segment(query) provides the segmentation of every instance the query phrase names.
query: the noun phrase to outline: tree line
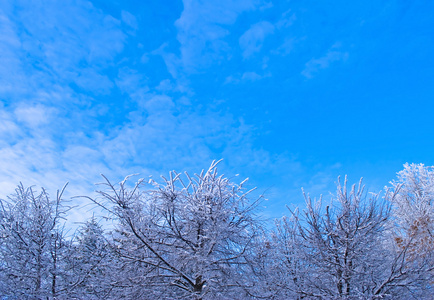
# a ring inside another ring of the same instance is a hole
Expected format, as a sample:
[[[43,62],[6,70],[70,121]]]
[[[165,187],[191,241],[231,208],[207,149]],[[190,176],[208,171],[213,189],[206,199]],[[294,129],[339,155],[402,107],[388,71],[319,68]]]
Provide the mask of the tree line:
[[[43,189],[39,192],[31,187],[18,186],[14,194],[0,202],[0,299],[353,299],[432,299],[434,278],[434,225],[434,167],[407,163],[387,189],[378,194],[366,193],[362,181],[353,185],[347,184],[347,179],[339,180],[331,201],[315,199],[304,193],[306,205],[302,210],[288,210],[288,216],[278,219],[272,227],[261,219],[259,207],[262,198],[253,198],[252,190],[245,190],[245,182],[235,183],[217,172],[217,162],[213,162],[209,169],[193,176],[172,172],[159,183],[154,181],[131,184],[129,176],[116,185],[104,177],[105,182],[101,185],[96,197],[85,197],[106,212],[105,218],[114,223],[106,229],[102,224],[108,223],[93,217],[80,227],[74,237],[67,237],[65,227],[65,216],[70,209],[62,197],[64,188],[53,198]]]

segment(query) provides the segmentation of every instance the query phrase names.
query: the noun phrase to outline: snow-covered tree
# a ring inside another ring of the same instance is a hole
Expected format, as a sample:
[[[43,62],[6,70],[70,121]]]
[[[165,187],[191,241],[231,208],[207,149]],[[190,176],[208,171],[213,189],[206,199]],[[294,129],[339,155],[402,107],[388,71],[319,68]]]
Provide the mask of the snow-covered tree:
[[[133,280],[147,287],[147,298],[208,299],[230,299],[248,297],[245,291],[246,280],[243,275],[247,268],[247,256],[255,238],[260,232],[258,219],[253,212],[257,202],[249,202],[247,196],[250,192],[244,190],[243,183],[235,184],[217,172],[217,163],[213,162],[209,169],[191,177],[185,172],[185,178],[175,172],[171,172],[169,178],[161,184],[152,181],[153,189],[141,191],[142,181],[138,182],[133,188],[128,189],[126,179],[116,187],[107,180],[105,185],[108,189],[99,192],[102,197],[92,200],[111,212],[119,222],[114,242],[118,241],[117,249],[124,261],[139,265],[140,274],[135,273]]]
[[[402,258],[404,265],[402,272],[408,274],[414,293],[421,297],[425,297],[433,292],[434,274],[434,167],[427,167],[422,164],[404,164],[404,170],[397,173],[397,180],[391,182],[393,192],[396,194],[391,200],[393,207],[392,232],[394,236],[396,251],[402,253]]]
[[[396,240],[401,247],[408,246],[408,255],[414,259],[427,256],[432,256],[434,249],[434,167],[426,167],[422,164],[404,164],[404,170],[399,171],[397,180],[391,182],[392,186],[397,193],[393,200],[395,220],[398,230]]]
[[[48,194],[44,189],[38,194],[31,188],[25,188],[22,184],[17,187],[15,194],[10,196],[7,200],[0,200],[1,205],[0,220],[0,234],[1,238],[0,251],[0,271],[2,279],[0,294],[5,297],[13,297],[23,299],[32,299],[53,298],[62,294],[65,290],[63,275],[62,259],[66,248],[62,224],[62,219],[67,209],[63,204],[61,199],[63,191],[57,192],[56,200],[51,200]]]
[[[336,194],[332,195],[332,201],[324,207],[322,198],[314,201],[305,193],[306,209],[301,212],[295,211],[291,212],[291,218],[284,218],[277,222],[273,242],[275,248],[273,273],[279,275],[263,277],[269,284],[274,283],[277,291],[268,298],[317,299],[417,299],[429,297],[432,265],[425,259],[425,264],[418,264],[412,257],[412,244],[397,243],[390,202],[395,203],[402,185],[398,184],[396,190],[387,190],[383,199],[377,194],[366,195],[361,181],[349,189],[346,180],[342,186],[339,180]]]
[[[109,248],[102,226],[98,222],[94,215],[90,220],[85,223],[79,230],[75,239],[70,242],[68,255],[65,259],[66,264],[65,266],[68,277],[68,282],[69,286],[68,297],[82,299],[107,299],[112,289],[111,282],[112,274],[115,262],[112,253]]]
[[[299,299],[431,299],[434,279],[434,246],[433,229],[434,167],[407,164],[381,198],[379,194],[367,194],[362,183],[349,187],[346,178],[342,185],[338,179],[337,191],[326,204],[321,197],[317,200],[305,194],[306,208],[301,210],[290,210],[290,216],[277,220],[273,231],[266,228],[255,212],[259,199],[250,202],[251,191],[244,189],[245,180],[238,185],[217,172],[217,162],[213,162],[209,169],[193,176],[172,172],[159,183],[151,180],[147,186],[142,179],[132,185],[127,178],[115,186],[107,178],[96,198],[87,197],[106,210],[113,224],[109,231],[94,217],[84,224],[72,238],[65,238],[63,218],[69,209],[62,199],[63,189],[53,200],[44,189],[38,193],[32,188],[17,187],[16,192],[5,200],[0,200],[0,298],[29,299]]]
[[[286,284],[281,285],[283,294],[292,298],[343,299],[359,299],[391,297],[398,287],[402,285],[407,277],[403,276],[398,272],[402,266],[400,253],[393,253],[387,248],[388,228],[390,213],[390,206],[377,195],[373,194],[368,197],[361,182],[348,190],[347,179],[342,186],[338,180],[337,192],[332,197],[332,202],[324,207],[322,198],[313,201],[310,196],[305,194],[306,208],[302,213],[296,211],[292,213],[291,219],[286,218],[279,222],[276,235],[277,241],[276,247],[281,250],[276,268],[286,279]]]
[[[295,291],[293,279],[298,276],[293,273],[297,268],[297,264],[301,262],[300,257],[296,254],[292,239],[295,235],[282,232],[281,222],[286,220],[275,221],[277,226],[276,232],[264,231],[263,235],[258,237],[247,258],[248,262],[248,272],[243,273],[246,281],[245,288],[247,294],[254,299],[296,299],[298,295]]]
[[[309,195],[305,195],[307,207],[301,221],[297,219],[299,238],[297,242],[302,251],[298,250],[305,262],[304,268],[309,268],[309,276],[305,276],[304,280],[300,281],[303,286],[297,286],[297,291],[301,296],[316,297],[334,297],[338,298],[353,297],[367,298],[377,294],[376,287],[382,280],[376,269],[384,263],[383,259],[384,255],[382,248],[383,235],[389,216],[390,209],[385,203],[379,201],[378,196],[374,195],[367,199],[361,181],[357,187],[354,184],[348,192],[346,177],[343,187],[338,180],[337,192],[332,203],[324,208],[321,205],[321,198],[317,201],[311,199]]]

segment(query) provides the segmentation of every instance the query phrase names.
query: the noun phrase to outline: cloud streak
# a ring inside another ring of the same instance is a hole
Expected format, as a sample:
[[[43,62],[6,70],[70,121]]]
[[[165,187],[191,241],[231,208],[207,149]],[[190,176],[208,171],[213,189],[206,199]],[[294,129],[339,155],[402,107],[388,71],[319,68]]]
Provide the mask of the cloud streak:
[[[293,77],[300,77],[300,67],[305,78],[312,78],[335,63],[345,60],[348,54],[336,46],[311,58],[304,55],[302,34],[297,35],[294,28],[299,23],[294,12],[256,0],[222,1],[218,2],[185,0],[183,8],[171,13],[170,17],[144,13],[147,3],[137,6],[137,12],[119,4],[102,5],[82,0],[48,1],[43,3],[23,1],[8,2],[0,12],[0,52],[2,63],[0,67],[0,164],[0,197],[5,198],[21,180],[26,185],[46,186],[52,193],[69,180],[68,196],[88,194],[94,189],[93,183],[101,181],[100,172],[116,181],[131,173],[157,176],[172,169],[196,172],[207,167],[211,160],[224,158],[222,164],[227,172],[259,178],[255,182],[265,186],[261,191],[273,185],[273,192],[283,199],[288,186],[292,190],[296,184],[306,182],[306,167],[290,152],[295,143],[291,136],[293,129],[269,126],[277,115],[296,120],[291,105],[292,95],[285,95]],[[273,114],[273,110],[288,110],[287,114]],[[302,100],[300,91],[293,96]]]
[[[241,13],[248,10],[253,10],[258,5],[253,1],[246,0],[230,1],[225,0],[217,2],[207,1],[202,2],[190,0],[184,0],[184,10],[179,18],[175,23],[178,30],[177,38],[181,46],[180,49],[181,55],[180,57],[182,65],[186,72],[193,72],[203,67],[207,67],[214,62],[225,58],[229,49],[229,45],[224,39],[229,33],[225,26],[233,24]]]
[[[253,25],[240,37],[239,42],[240,46],[243,51],[242,55],[246,59],[250,58],[253,55],[261,50],[263,44],[265,39],[268,35],[273,33],[275,27],[271,23],[266,21],[262,21]]]
[[[348,52],[343,52],[338,50],[339,46],[340,45],[336,44],[323,56],[319,58],[313,58],[306,63],[304,69],[301,73],[303,76],[309,79],[312,78],[322,70],[329,68],[331,64],[341,61],[347,61],[349,54]]]

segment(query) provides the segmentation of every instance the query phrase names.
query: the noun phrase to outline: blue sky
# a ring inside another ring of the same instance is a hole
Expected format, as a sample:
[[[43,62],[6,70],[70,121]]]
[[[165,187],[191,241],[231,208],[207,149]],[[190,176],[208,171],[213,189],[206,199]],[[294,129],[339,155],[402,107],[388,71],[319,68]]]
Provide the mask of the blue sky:
[[[430,1],[265,1],[258,0],[222,1],[105,1],[5,1],[0,3],[0,197],[5,198],[20,181],[27,185],[46,186],[52,193],[69,181],[68,196],[92,193],[95,183],[101,181],[100,172],[118,182],[128,174],[139,173],[141,177],[158,176],[171,170],[196,172],[208,166],[213,159],[223,158],[220,168],[228,176],[250,177],[250,184],[266,194],[265,213],[271,217],[280,217],[286,204],[302,204],[301,187],[315,196],[333,190],[338,175],[348,174],[351,183],[363,176],[370,191],[377,191],[387,185],[406,162],[434,165],[433,107],[434,83],[434,3]]]

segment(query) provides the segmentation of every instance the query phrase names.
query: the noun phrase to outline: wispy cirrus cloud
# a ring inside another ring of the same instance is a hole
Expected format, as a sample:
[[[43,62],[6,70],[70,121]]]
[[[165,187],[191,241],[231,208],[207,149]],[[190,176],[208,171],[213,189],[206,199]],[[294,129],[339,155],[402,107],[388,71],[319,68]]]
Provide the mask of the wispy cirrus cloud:
[[[229,34],[229,30],[225,26],[234,24],[239,14],[246,11],[255,9],[258,5],[258,1],[250,0],[242,0],[232,1],[226,0],[217,2],[207,1],[204,2],[191,0],[184,0],[184,9],[180,17],[175,24],[178,30],[177,38],[180,44],[180,57],[182,65],[187,72],[195,71],[199,68],[207,67],[214,62],[225,58],[230,47],[224,39]]]
[[[278,29],[282,29],[290,27],[297,19],[296,14],[290,9],[281,14],[281,18],[277,21],[275,25]]]
[[[21,52],[21,42],[16,32],[15,24],[10,20],[4,11],[0,10],[0,35],[3,37],[0,41],[0,58],[2,62],[0,65],[0,80],[2,83],[0,86],[0,93],[11,95],[11,93],[15,93],[19,90],[25,89],[26,85],[22,84],[28,81],[23,71],[23,66],[18,54]],[[21,83],[19,86],[14,83]]]
[[[70,165],[71,157],[65,155],[74,147],[81,144],[86,145],[89,136],[98,136],[98,122],[94,117],[102,114],[101,106],[94,97],[102,94],[107,95],[114,86],[113,81],[106,74],[105,69],[111,66],[114,57],[122,51],[126,36],[121,29],[121,22],[110,16],[106,15],[87,2],[77,1],[33,3],[29,4],[25,1],[15,1],[1,7],[0,14],[0,28],[2,36],[0,43],[0,54],[2,62],[0,66],[0,112],[2,121],[0,128],[0,163],[2,171],[0,175],[1,198],[6,197],[20,181],[27,185],[45,186],[52,191],[61,187],[67,180],[72,183],[68,191],[73,195],[85,185],[89,191],[89,184],[77,179],[87,177],[90,183],[96,179],[88,169],[100,164],[101,160],[89,161],[93,156],[86,155],[80,164]],[[91,142],[87,148],[96,147]],[[73,174],[81,173],[81,177]]]
[[[239,15],[247,11],[251,11],[261,7],[261,1],[257,0],[242,0],[232,1],[226,0],[217,2],[205,1],[183,0],[184,8],[180,17],[176,20],[175,24],[177,31],[176,39],[180,46],[175,50],[166,42],[153,52],[153,54],[160,55],[164,60],[168,70],[177,83],[178,89],[187,92],[192,92],[188,87],[189,83],[186,79],[190,74],[201,72],[222,61],[230,59],[233,46],[228,43],[227,38],[230,34],[229,27],[235,23]]]
[[[248,83],[255,82],[268,77],[271,77],[271,73],[265,72],[267,73],[260,74],[256,72],[252,71],[248,71],[241,74],[236,74],[228,76],[225,80],[225,84],[234,83],[232,84],[243,83]]]
[[[263,43],[266,37],[274,32],[274,25],[267,21],[264,21],[254,24],[240,37],[239,42],[240,46],[243,51],[242,56],[246,59],[250,57],[254,54],[260,51]]]
[[[325,55],[319,58],[313,58],[305,64],[305,69],[300,73],[305,77],[309,79],[315,76],[319,72],[324,69],[328,68],[332,63],[340,61],[344,61],[348,59],[349,53],[344,51],[339,51],[340,46],[339,42],[329,49]]]
[[[26,86],[34,93],[35,89],[41,88],[46,92],[59,84],[66,86],[75,84],[89,92],[102,93],[107,93],[113,85],[112,79],[107,76],[107,68],[112,67],[114,58],[122,51],[126,40],[126,34],[121,30],[122,22],[96,8],[89,2],[80,1],[48,2],[43,4],[35,2],[30,5],[24,1],[17,1],[4,15],[7,21],[14,26],[13,30],[9,30],[8,38],[15,41],[12,47],[7,47],[9,51],[13,53],[13,59],[16,63],[14,70],[20,70],[23,81],[4,77],[2,81],[8,81],[15,87]],[[125,12],[125,18],[130,24],[133,18]]]
[[[134,15],[127,11],[123,10],[121,12],[121,18],[124,23],[134,31],[129,31],[129,33],[134,33],[139,27],[137,19]]]
[[[149,87],[147,77],[132,66],[116,68],[117,72],[107,72],[107,68],[114,68],[118,56],[123,51],[127,33],[123,31],[121,22],[125,22],[130,28],[136,26],[132,15],[123,12],[121,21],[107,15],[87,2],[64,2],[68,9],[55,2],[27,7],[17,2],[17,8],[11,9],[2,15],[1,19],[4,38],[1,44],[5,65],[0,69],[3,82],[11,87],[2,91],[1,97],[5,100],[1,107],[2,123],[0,127],[1,146],[0,153],[0,185],[3,197],[12,192],[16,184],[21,181],[28,185],[44,186],[53,191],[69,181],[68,195],[84,194],[92,188],[92,184],[100,180],[99,173],[118,178],[131,173],[157,174],[171,168],[182,169],[186,166],[204,168],[204,162],[230,155],[233,161],[258,156],[252,146],[252,136],[249,127],[243,121],[227,112],[190,105],[189,94],[179,88],[170,78],[163,79],[156,88]],[[191,3],[186,7],[185,14],[194,13],[196,19],[191,20],[181,17],[177,26],[181,29],[178,38],[182,41],[180,63],[175,66],[181,72],[202,62],[195,59],[195,46],[208,47],[207,41],[211,41],[212,56],[224,50],[217,41],[225,36],[224,25],[233,23],[240,12],[253,7],[252,1],[230,3],[208,22],[203,14],[213,15],[217,7]],[[105,116],[112,113],[124,114],[113,127],[107,127]],[[118,89],[124,97],[115,103],[105,103],[105,99]],[[198,29],[191,32],[187,28],[202,24],[212,31]],[[245,74],[244,80],[257,80],[254,72]],[[9,70],[16,72],[16,76],[10,76]],[[125,104],[132,100],[131,106]],[[35,17],[29,18],[31,12]]]
[[[18,182],[47,187],[52,193],[69,180],[68,196],[91,194],[94,189],[93,183],[101,181],[100,172],[117,182],[127,174],[138,173],[143,177],[165,173],[170,169],[196,171],[208,166],[210,160],[224,158],[225,171],[258,178],[255,183],[261,184],[262,191],[270,186],[279,197],[283,198],[282,186],[290,182],[291,188],[302,176],[305,168],[298,160],[287,153],[277,154],[258,144],[257,137],[267,140],[263,125],[253,126],[248,121],[248,111],[264,99],[256,99],[247,92],[253,85],[259,91],[261,82],[269,84],[273,69],[268,66],[276,63],[277,59],[292,54],[296,38],[287,33],[296,19],[292,11],[281,14],[269,3],[255,0],[223,1],[218,2],[185,0],[182,8],[169,20],[159,18],[160,25],[148,41],[143,37],[146,30],[143,19],[136,16],[136,12],[122,9],[105,9],[112,4],[102,5],[82,0],[60,2],[48,1],[43,3],[23,1],[8,2],[0,13],[0,52],[2,63],[0,67],[0,164],[0,198],[10,194]],[[310,63],[309,77],[336,60],[334,52],[341,50],[333,48],[324,56]],[[235,97],[248,99],[240,104]],[[75,204],[85,204],[74,198]],[[85,214],[74,218],[84,218]]]

